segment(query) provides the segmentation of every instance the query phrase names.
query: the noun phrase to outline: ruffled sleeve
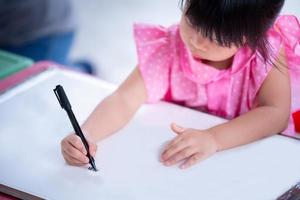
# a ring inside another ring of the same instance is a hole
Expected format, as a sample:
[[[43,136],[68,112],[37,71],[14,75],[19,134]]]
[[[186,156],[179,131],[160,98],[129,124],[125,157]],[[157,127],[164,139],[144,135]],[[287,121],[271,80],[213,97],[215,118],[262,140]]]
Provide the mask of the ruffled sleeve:
[[[144,81],[145,86],[147,93],[147,103],[154,103],[164,98],[168,90],[169,86],[169,75],[171,59],[170,43],[170,39],[168,29],[160,26],[147,25],[143,24],[134,24],[134,38],[136,43],[138,59],[138,66]]]
[[[300,38],[300,27],[298,19],[294,16],[290,15],[283,15],[285,16],[281,16],[276,20],[274,28],[279,32],[283,39],[286,47],[290,50],[295,54],[300,55],[300,48],[299,44]]]

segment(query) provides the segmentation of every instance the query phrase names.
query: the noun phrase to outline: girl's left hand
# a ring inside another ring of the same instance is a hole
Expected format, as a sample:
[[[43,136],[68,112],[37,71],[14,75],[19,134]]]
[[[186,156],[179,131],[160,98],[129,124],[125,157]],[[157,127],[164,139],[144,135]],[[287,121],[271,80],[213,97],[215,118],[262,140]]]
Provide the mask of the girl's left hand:
[[[184,160],[185,160],[182,165],[179,166],[183,169],[187,168],[213,155],[217,150],[217,145],[215,140],[213,136],[210,131],[206,130],[198,130],[194,129],[184,128],[172,123],[171,128],[177,135],[166,147],[161,156],[161,161],[164,165],[169,166],[173,165]]]

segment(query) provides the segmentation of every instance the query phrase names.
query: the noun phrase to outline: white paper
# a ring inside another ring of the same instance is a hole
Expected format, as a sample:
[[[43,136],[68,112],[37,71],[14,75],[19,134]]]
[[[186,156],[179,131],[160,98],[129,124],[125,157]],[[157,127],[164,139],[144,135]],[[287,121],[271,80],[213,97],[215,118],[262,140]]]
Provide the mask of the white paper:
[[[14,95],[0,97],[0,183],[43,198],[50,199],[104,199],[125,200],[138,199],[149,200],[178,199],[242,200],[263,200],[276,198],[300,180],[300,161],[299,157],[300,147],[299,141],[281,136],[275,136],[241,147],[219,153],[187,170],[182,170],[177,167],[165,167],[159,161],[159,155],[164,145],[176,136],[169,128],[170,122],[176,122],[181,125],[193,128],[206,128],[225,121],[222,119],[185,108],[165,103],[143,106],[129,124],[123,130],[104,141],[98,144],[98,152],[95,158],[99,172],[90,172],[86,167],[72,167],[65,163],[60,152],[60,142],[72,129],[71,125],[65,111],[61,109],[52,90],[58,84],[63,85],[71,103],[78,120],[82,123],[98,102],[111,92],[113,87],[102,82],[83,76],[56,70],[46,78],[40,79],[33,79],[18,88]]]

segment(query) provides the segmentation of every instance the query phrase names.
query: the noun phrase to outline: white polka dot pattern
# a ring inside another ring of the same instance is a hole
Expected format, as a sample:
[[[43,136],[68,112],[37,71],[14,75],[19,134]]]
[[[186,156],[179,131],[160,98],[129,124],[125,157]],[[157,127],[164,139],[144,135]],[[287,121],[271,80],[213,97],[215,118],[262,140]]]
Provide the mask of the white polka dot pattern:
[[[180,37],[178,24],[167,28],[160,26],[137,24],[134,27],[134,35],[137,47],[139,67],[144,80],[148,96],[148,102],[153,103],[166,98],[166,94],[170,93],[170,100],[176,102],[184,102],[184,105],[196,108],[206,112],[230,119],[240,115],[252,109],[256,102],[256,97],[261,86],[268,74],[272,68],[269,64],[265,64],[259,57],[257,52],[252,52],[248,47],[244,47],[239,50],[234,57],[233,63],[231,67],[225,70],[219,70],[203,63],[198,59],[194,59],[189,50],[184,44]],[[272,52],[272,57],[276,58],[280,49],[284,46],[286,51],[287,62],[290,68],[293,97],[292,108],[294,110],[300,109],[300,26],[296,17],[292,16],[280,16],[276,21],[274,25],[268,32],[267,36]],[[290,127],[293,125],[291,120],[291,125],[288,129],[289,133],[293,132]]]

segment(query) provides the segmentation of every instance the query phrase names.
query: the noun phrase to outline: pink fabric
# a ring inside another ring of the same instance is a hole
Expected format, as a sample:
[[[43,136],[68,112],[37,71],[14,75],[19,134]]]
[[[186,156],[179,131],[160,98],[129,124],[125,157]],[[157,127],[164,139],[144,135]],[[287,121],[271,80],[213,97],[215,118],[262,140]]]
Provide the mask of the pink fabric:
[[[177,103],[219,116],[229,119],[236,117],[250,110],[255,106],[257,93],[272,67],[263,63],[259,57],[257,52],[252,52],[248,47],[244,47],[239,50],[234,57],[233,63],[230,68],[223,70],[219,70],[205,64],[198,60],[194,59],[190,52],[185,46],[180,36],[178,25],[167,27],[139,24],[134,25],[134,34],[137,47],[139,68],[145,83],[149,103],[154,103],[160,100],[168,100]],[[290,69],[293,99],[292,106],[292,111],[300,110],[300,47],[299,43],[300,39],[300,26],[296,17],[292,16],[280,16],[277,20],[272,28],[268,31],[268,40],[270,43],[275,58],[283,45],[285,45],[287,61]],[[283,133],[291,135],[295,134],[293,122],[291,118],[289,128]]]

